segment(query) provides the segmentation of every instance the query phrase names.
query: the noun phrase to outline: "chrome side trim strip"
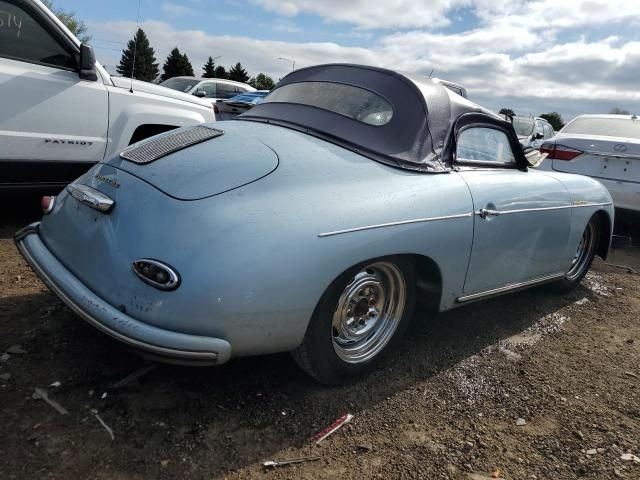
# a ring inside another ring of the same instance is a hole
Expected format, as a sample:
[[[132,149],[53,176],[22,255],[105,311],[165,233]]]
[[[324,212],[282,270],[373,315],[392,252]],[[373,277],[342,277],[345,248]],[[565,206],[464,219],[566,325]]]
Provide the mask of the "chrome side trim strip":
[[[541,207],[518,209],[493,211],[495,210],[486,211],[485,209],[481,209],[475,212],[476,215],[487,216],[487,211],[491,215],[504,215],[518,213],[542,211],[562,210],[563,209],[578,208],[602,206],[607,206],[612,205],[612,202],[607,202],[605,203],[575,203],[571,205],[566,205],[550,207]]]
[[[555,280],[564,277],[565,273],[556,273],[553,274],[535,278],[531,280],[506,285],[502,287],[496,288],[489,290],[459,297],[455,300],[459,303],[462,303],[474,300],[499,295],[508,292]]]
[[[470,217],[474,214],[470,212],[468,213],[443,216],[422,218],[409,220],[385,223],[352,228],[322,233],[318,233],[318,237],[325,237],[360,231],[380,228],[403,225],[418,223],[422,223],[443,220]]]

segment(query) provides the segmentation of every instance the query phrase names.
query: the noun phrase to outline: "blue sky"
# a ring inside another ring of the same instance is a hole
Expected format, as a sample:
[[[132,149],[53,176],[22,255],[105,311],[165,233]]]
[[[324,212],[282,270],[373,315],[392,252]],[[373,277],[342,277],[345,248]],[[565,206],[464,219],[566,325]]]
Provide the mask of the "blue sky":
[[[221,56],[218,63],[228,66],[239,61],[254,75],[262,71],[278,79],[286,74],[292,65],[278,57],[294,59],[297,66],[343,61],[369,64],[421,73],[435,71],[435,75],[456,81],[466,86],[472,99],[490,108],[510,107],[520,114],[538,114],[553,110],[559,111],[567,120],[580,113],[606,112],[616,106],[640,113],[640,92],[637,87],[640,69],[640,1],[627,0],[421,0],[198,0],[167,1],[141,0],[140,25],[147,32],[160,65],[171,48],[177,46],[189,56],[197,73],[207,56]],[[104,2],[73,0],[53,0],[56,6],[74,12],[89,25],[98,58],[112,72],[119,59],[121,50],[134,33],[138,5],[136,0],[112,0]]]

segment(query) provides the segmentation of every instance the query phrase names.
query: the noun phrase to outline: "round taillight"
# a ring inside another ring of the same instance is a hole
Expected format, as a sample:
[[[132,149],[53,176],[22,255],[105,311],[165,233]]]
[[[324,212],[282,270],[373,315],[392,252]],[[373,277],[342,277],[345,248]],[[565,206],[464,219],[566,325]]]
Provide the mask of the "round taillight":
[[[55,196],[43,196],[41,199],[41,207],[44,214],[48,214],[53,210],[55,202]]]

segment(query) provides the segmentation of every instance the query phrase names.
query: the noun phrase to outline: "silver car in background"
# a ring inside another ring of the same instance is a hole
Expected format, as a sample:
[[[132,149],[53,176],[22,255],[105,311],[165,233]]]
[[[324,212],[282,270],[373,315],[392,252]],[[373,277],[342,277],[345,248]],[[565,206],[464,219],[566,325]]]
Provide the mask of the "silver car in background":
[[[634,115],[581,115],[572,120],[550,141],[543,144],[540,151],[549,155],[540,168],[548,170],[586,175],[596,179],[606,186],[612,197],[616,208],[640,213],[640,120]]]
[[[247,84],[230,80],[217,78],[200,78],[187,76],[171,77],[163,82],[159,85],[161,86],[193,95],[199,98],[210,100],[217,120],[222,120],[227,119],[220,113],[220,103],[226,100],[243,93],[256,91],[255,88]]]
[[[539,148],[545,140],[551,139],[555,134],[553,128],[548,121],[540,117],[535,117],[513,116],[512,121],[513,125],[519,140],[523,148],[531,147],[534,148]]]

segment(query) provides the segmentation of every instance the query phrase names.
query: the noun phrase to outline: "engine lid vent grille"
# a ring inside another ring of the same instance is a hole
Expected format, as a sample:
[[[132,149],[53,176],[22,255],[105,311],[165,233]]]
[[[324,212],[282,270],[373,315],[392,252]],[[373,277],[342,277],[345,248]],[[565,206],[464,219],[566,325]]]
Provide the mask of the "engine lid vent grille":
[[[224,131],[202,125],[187,128],[184,128],[162,135],[158,137],[132,146],[121,152],[120,157],[138,164],[147,164],[172,153],[198,143],[223,135]]]

